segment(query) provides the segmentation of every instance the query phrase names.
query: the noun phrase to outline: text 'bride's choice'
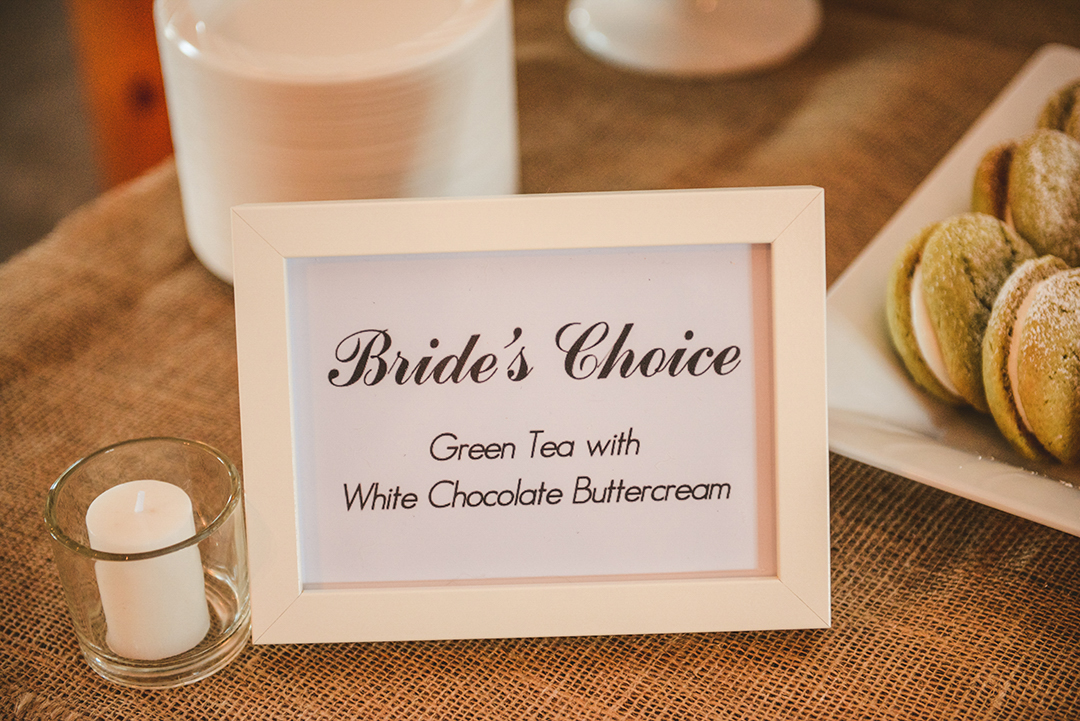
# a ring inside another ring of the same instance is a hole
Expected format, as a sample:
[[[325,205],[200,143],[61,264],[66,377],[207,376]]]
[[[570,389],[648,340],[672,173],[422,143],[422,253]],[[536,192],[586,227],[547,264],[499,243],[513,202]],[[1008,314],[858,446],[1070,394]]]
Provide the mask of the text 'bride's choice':
[[[529,377],[533,369],[526,357],[522,328],[513,329],[511,341],[504,346],[485,344],[479,333],[470,334],[453,353],[419,355],[414,351],[397,347],[389,329],[370,328],[354,332],[339,341],[333,351],[335,366],[327,372],[327,379],[334,387],[375,386],[384,382],[399,385],[486,383],[497,377],[502,369],[509,381],[520,382]],[[566,376],[577,381],[586,379],[727,376],[741,365],[741,352],[739,345],[729,345],[715,349],[709,345],[668,348],[658,345],[644,351],[634,346],[638,339],[630,339],[635,323],[625,323],[616,337],[607,322],[601,321],[587,325],[577,322],[566,323],[553,335],[554,346],[562,355],[562,367]],[[440,338],[431,338],[426,345],[434,351],[442,346]],[[693,341],[696,333],[686,329],[681,342]],[[505,350],[512,359],[504,365],[500,358]]]

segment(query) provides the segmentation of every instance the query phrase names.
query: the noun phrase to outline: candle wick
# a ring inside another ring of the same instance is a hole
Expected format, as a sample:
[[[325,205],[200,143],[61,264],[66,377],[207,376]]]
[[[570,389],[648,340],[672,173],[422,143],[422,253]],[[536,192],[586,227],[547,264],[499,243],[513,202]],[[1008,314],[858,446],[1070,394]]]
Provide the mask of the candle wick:
[[[141,490],[137,492],[137,497],[135,507],[135,513],[139,513],[143,512],[146,492]]]

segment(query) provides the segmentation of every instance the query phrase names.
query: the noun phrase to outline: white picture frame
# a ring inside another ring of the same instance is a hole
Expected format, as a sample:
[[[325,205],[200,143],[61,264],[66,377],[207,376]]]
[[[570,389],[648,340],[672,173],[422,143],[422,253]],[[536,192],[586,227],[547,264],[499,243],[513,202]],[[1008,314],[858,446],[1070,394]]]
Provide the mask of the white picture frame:
[[[830,562],[825,323],[824,193],[816,187],[528,195],[493,198],[356,201],[243,205],[233,209],[234,274],[245,496],[250,564],[253,643],[261,644],[525,637],[823,628],[830,625]],[[635,577],[535,579],[442,583],[367,584],[354,587],[306,587],[302,581],[293,406],[290,376],[287,263],[290,259],[490,251],[641,248],[662,245],[715,245],[735,243],[767,246],[772,373],[771,446],[771,537],[766,545],[773,560],[763,574],[653,574]],[[432,227],[461,231],[431,233]]]

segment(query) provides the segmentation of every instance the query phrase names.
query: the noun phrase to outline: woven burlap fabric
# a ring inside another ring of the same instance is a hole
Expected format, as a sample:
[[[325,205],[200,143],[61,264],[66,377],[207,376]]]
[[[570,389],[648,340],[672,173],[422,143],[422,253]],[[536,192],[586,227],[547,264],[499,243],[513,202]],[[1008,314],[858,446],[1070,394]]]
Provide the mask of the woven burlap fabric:
[[[831,464],[833,628],[825,630],[718,634],[248,647],[234,663],[207,680],[177,690],[139,691],[109,685],[93,674],[78,652],[41,518],[46,488],[67,465],[94,449],[126,438],[171,434],[208,441],[242,463],[232,290],[201,267],[186,245],[174,168],[168,163],[132,184],[116,189],[64,221],[50,236],[0,269],[0,719],[300,718],[517,719],[947,719],[1080,719],[1080,540],[835,455]],[[1080,16],[1072,3],[827,3],[823,36],[809,51],[777,71],[739,78],[681,81],[626,74],[590,60],[573,46],[562,27],[563,2],[538,0],[515,4],[523,183],[526,192],[807,184],[825,187],[829,279],[836,277],[1043,41],[1080,42]]]

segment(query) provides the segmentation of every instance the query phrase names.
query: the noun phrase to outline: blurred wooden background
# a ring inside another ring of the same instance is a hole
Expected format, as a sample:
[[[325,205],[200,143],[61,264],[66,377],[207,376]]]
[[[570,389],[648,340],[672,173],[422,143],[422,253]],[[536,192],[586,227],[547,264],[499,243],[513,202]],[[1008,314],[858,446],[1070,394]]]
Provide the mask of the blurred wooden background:
[[[75,56],[86,99],[101,172],[107,187],[137,176],[172,153],[172,148],[153,19],[153,0],[67,0],[69,27]]]

